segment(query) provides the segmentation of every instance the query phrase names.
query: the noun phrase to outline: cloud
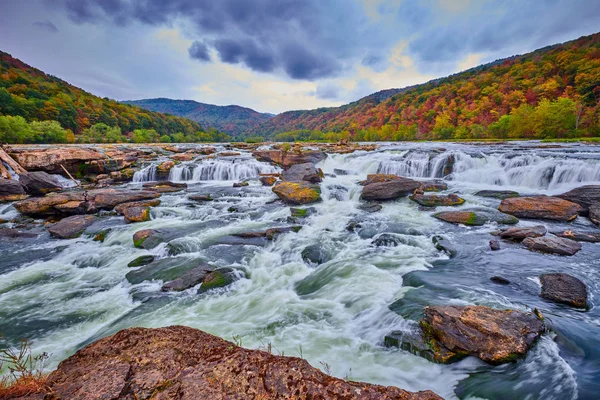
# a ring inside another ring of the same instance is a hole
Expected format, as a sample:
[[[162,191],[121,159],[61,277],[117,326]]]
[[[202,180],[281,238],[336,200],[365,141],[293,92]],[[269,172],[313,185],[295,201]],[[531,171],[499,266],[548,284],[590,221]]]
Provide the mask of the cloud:
[[[55,33],[59,32],[58,28],[50,21],[46,20],[42,20],[40,21],[35,21],[32,25],[36,27],[44,30],[51,33]]]
[[[320,99],[335,100],[339,99],[341,92],[343,88],[335,84],[331,83],[324,84],[318,84],[315,92],[315,96]]]
[[[202,61],[210,61],[210,57],[209,53],[208,48],[205,43],[196,40],[191,45],[188,50],[189,56],[194,59]]]

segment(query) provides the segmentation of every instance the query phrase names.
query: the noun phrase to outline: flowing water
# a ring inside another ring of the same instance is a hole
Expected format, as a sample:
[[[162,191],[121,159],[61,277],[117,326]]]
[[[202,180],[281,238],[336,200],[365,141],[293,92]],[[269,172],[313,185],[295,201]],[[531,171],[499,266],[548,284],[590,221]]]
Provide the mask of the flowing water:
[[[581,252],[570,258],[530,252],[515,244],[505,244],[501,251],[491,252],[488,246],[495,224],[472,228],[441,223],[407,198],[384,204],[381,211],[369,214],[359,208],[360,180],[370,173],[391,173],[423,179],[441,178],[471,206],[497,208],[499,201],[473,195],[481,189],[510,189],[525,194],[556,194],[584,184],[600,184],[600,147],[588,145],[541,146],[537,143],[482,145],[420,143],[416,144],[385,144],[377,151],[330,156],[319,165],[327,175],[321,185],[323,201],[315,205],[316,213],[304,219],[300,232],[282,234],[272,242],[238,245],[222,239],[231,234],[289,225],[290,208],[276,201],[270,188],[261,186],[256,175],[279,170],[246,154],[228,159],[200,159],[180,164],[170,171],[170,180],[188,183],[188,191],[163,195],[161,205],[152,209],[152,221],[125,226],[121,217],[107,215],[99,222],[100,227],[111,229],[102,244],[85,235],[73,240],[51,240],[46,232],[36,239],[4,240],[0,245],[0,332],[11,342],[23,337],[30,339],[35,351],[51,353],[49,369],[88,343],[131,326],[155,327],[180,324],[198,328],[230,340],[234,336],[241,338],[244,347],[257,348],[271,344],[274,352],[301,357],[336,376],[416,390],[431,389],[447,399],[598,399],[600,391],[600,314],[594,304],[600,290],[600,244],[583,243]],[[553,327],[521,361],[494,367],[471,357],[452,365],[436,365],[405,351],[383,347],[383,338],[389,331],[410,329],[422,315],[423,306],[434,304],[478,304],[524,311],[538,307]],[[234,266],[246,275],[228,288],[197,295],[195,289],[173,294],[160,293],[161,281],[127,279],[129,261],[149,253],[173,265],[190,260],[203,260],[221,266]],[[591,308],[585,312],[539,299],[539,274],[547,272],[565,272],[581,278],[588,286]],[[149,251],[133,248],[132,234],[145,228],[160,228],[176,233],[170,242]],[[328,261],[318,266],[305,262],[300,254],[309,245],[318,245]],[[459,252],[453,259],[435,249],[430,238],[442,233]],[[156,167],[160,160],[137,172],[129,188],[157,178]],[[543,223],[551,230],[569,227],[582,230],[597,229],[582,216],[572,224]],[[188,200],[187,195],[211,193],[216,200],[202,204]],[[10,205],[0,205],[0,219],[12,219],[18,214]],[[385,233],[396,246],[373,246],[373,240]],[[514,283],[504,286],[493,284],[489,277],[501,274]],[[246,179],[250,186],[232,189],[232,182]],[[345,228],[353,220],[362,226],[353,233]],[[520,221],[520,226],[535,225],[541,221]]]

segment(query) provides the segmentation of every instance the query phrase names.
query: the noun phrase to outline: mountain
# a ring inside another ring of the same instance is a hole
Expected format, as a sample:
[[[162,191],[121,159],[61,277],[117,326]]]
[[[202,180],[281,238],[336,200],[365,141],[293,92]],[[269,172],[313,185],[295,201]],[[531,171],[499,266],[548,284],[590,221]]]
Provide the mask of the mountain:
[[[0,115],[9,116],[20,116],[29,121],[42,121],[51,120],[58,121],[63,128],[69,129],[77,136],[93,125],[101,122],[109,127],[119,127],[122,134],[129,135],[135,129],[154,130],[161,135],[175,136],[179,133],[191,137],[202,131],[201,125],[188,119],[150,111],[105,98],[97,97],[58,78],[47,74],[26,64],[7,53],[0,51]]]
[[[598,116],[600,111],[600,33],[565,43],[546,47],[524,55],[515,56],[479,66],[457,74],[400,90],[382,91],[341,107],[283,112],[249,133],[270,135],[301,130],[331,132],[349,131],[345,135],[360,140],[443,139],[459,138],[464,139],[495,137],[545,138],[550,137],[600,136]]]
[[[229,134],[238,136],[249,130],[255,130],[262,124],[270,120],[273,116],[272,114],[260,113],[251,109],[235,105],[221,106],[201,103],[190,100],[175,100],[164,98],[156,98],[154,99],[148,99],[129,101],[124,101],[123,103],[134,105],[150,110],[185,117],[198,122],[205,127],[212,127]]]

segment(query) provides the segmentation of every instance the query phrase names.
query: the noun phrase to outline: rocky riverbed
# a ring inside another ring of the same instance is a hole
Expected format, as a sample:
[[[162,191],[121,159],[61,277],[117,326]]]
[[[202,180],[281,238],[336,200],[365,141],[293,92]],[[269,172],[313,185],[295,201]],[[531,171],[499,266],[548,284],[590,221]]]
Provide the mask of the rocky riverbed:
[[[430,390],[445,398],[473,398],[592,399],[600,391],[599,316],[594,303],[599,289],[600,235],[600,147],[580,144],[554,145],[515,142],[495,145],[435,143],[288,146],[280,144],[69,146],[21,146],[4,149],[0,185],[0,333],[11,342],[24,337],[30,339],[35,352],[51,352],[49,369],[92,342],[131,327],[189,326],[228,339],[237,338],[246,348],[268,348],[274,353],[300,357],[333,376],[416,391]],[[75,381],[87,364],[79,357],[68,360]],[[383,398],[403,398],[391,388]],[[177,389],[188,383],[177,371]],[[157,335],[153,330],[139,330],[134,335]],[[129,393],[144,397],[150,387]],[[83,351],[93,352],[104,345],[95,344]],[[323,385],[343,385],[321,379]],[[145,357],[141,347],[135,357]]]

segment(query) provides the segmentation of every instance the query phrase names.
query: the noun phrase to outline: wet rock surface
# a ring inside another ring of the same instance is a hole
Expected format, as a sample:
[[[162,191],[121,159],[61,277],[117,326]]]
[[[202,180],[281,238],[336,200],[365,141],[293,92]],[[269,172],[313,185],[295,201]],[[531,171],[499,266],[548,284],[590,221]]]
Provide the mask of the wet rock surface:
[[[455,194],[443,195],[436,195],[416,194],[413,195],[409,196],[410,199],[425,207],[448,206],[456,206],[461,205],[466,201]]]
[[[587,286],[580,280],[570,275],[562,273],[541,274],[540,279],[542,287],[540,295],[543,298],[558,303],[566,304],[573,307],[580,308],[585,308],[587,304]]]
[[[569,201],[577,204],[581,207],[580,211],[582,215],[588,215],[590,207],[594,204],[600,203],[600,185],[586,185],[572,190],[557,196],[558,197]]]
[[[431,391],[413,393],[394,387],[386,387],[358,382],[346,381],[326,375],[301,358],[277,356],[261,351],[244,349],[222,339],[182,325],[156,329],[136,328],[128,329],[89,345],[61,363],[48,379],[48,390],[56,399],[90,399],[89,394],[94,392],[94,398],[118,399],[141,398],[175,398],[186,400],[202,398],[212,399],[251,398],[348,398],[418,400],[442,400]]]
[[[287,169],[282,173],[282,178],[284,181],[295,182],[300,182],[304,181],[312,183],[320,183],[322,180],[323,172],[319,169],[315,168],[312,163],[304,163],[302,164],[297,164],[293,165]]]
[[[288,204],[300,205],[314,203],[321,200],[320,189],[318,186],[305,182],[280,182],[275,185],[272,190],[283,201]]]
[[[49,193],[62,190],[62,187],[54,177],[43,171],[38,171],[36,172],[30,172],[19,175],[19,181],[23,186],[28,194],[35,196],[42,196]]]
[[[22,200],[28,197],[24,187],[19,181],[10,179],[0,179],[0,202],[6,202]]]
[[[315,164],[327,158],[327,154],[321,151],[315,150],[308,150],[300,152],[288,152],[281,150],[258,150],[251,153],[257,160],[274,163],[284,168],[288,168],[296,164],[301,164],[308,163]]]
[[[588,212],[589,219],[596,225],[600,225],[600,202],[597,202],[590,205]]]
[[[48,230],[53,237],[62,239],[75,238],[82,234],[84,230],[93,224],[98,219],[94,216],[86,215],[77,215],[69,217],[63,219],[52,226]]]
[[[562,255],[571,256],[575,254],[581,249],[581,245],[575,241],[570,239],[562,238],[550,235],[534,238],[530,237],[523,240],[523,245],[529,249],[541,252]]]
[[[516,227],[509,228],[504,230],[500,232],[499,236],[504,239],[507,239],[516,241],[520,241],[526,238],[530,237],[534,238],[544,236],[547,232],[546,226],[538,225],[540,226],[526,227],[522,228]]]
[[[600,242],[600,231],[582,231],[566,230],[561,231],[555,231],[551,233],[554,235],[563,238],[565,238],[577,241],[584,242],[596,243]]]
[[[519,197],[519,193],[514,191],[498,190],[483,190],[475,193],[476,196],[491,198],[494,198],[502,200],[504,199],[511,198]]]
[[[397,199],[401,197],[407,196],[420,186],[420,182],[411,179],[394,176],[391,177],[376,177],[368,178],[361,194],[361,199],[366,200],[384,201]]]
[[[557,197],[543,196],[528,197],[510,198],[502,200],[498,209],[502,212],[510,214],[519,218],[544,219],[562,221],[570,221],[576,218],[581,208],[578,204]]]
[[[150,221],[150,208],[142,206],[131,207],[125,208],[122,212],[126,223],[132,223]]]
[[[209,273],[213,272],[215,268],[205,263],[200,263],[199,266],[187,272],[180,277],[163,285],[161,290],[166,292],[169,291],[181,291],[186,290],[195,286],[202,283]]]
[[[471,208],[467,209],[463,209],[459,211],[445,211],[432,215],[436,218],[448,222],[456,224],[461,224],[471,226],[480,226],[490,222],[496,222],[502,224],[516,224],[519,220],[513,216],[509,215],[493,210],[478,208]]]

